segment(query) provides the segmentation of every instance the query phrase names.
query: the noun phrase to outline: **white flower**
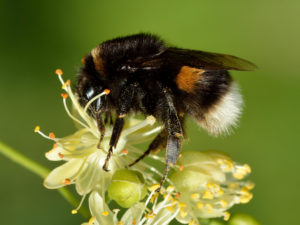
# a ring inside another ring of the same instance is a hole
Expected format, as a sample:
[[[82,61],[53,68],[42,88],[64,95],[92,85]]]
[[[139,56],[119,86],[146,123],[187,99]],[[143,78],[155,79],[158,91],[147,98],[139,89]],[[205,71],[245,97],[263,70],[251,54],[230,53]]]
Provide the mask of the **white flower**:
[[[159,126],[153,127],[156,118],[150,116],[143,120],[138,120],[131,117],[127,119],[122,133],[109,163],[109,167],[110,172],[106,172],[102,168],[107,155],[107,151],[112,131],[112,126],[107,126],[105,135],[99,150],[97,146],[100,136],[95,120],[87,114],[87,107],[82,108],[77,99],[76,95],[72,92],[69,81],[63,82],[61,71],[57,71],[58,77],[62,84],[62,88],[68,93],[62,95],[63,99],[63,103],[67,113],[76,123],[80,125],[80,129],[75,133],[63,138],[57,138],[52,132],[48,136],[41,132],[38,125],[34,131],[55,142],[53,149],[45,154],[48,159],[54,161],[65,161],[64,164],[54,169],[46,178],[44,182],[45,187],[52,189],[59,188],[71,184],[76,184],[76,189],[79,194],[84,196],[94,189],[97,184],[101,184],[99,190],[104,194],[111,180],[113,173],[117,170],[125,167],[136,158],[136,152],[140,155],[144,151],[134,148],[132,145],[146,140],[154,134],[160,131],[163,127]],[[72,102],[74,114],[79,115],[78,119],[68,110],[67,102],[68,97]],[[148,168],[140,164],[134,168],[144,170]],[[106,90],[97,97],[110,93]],[[94,98],[86,105],[90,105]]]
[[[170,177],[176,188],[181,194],[180,201],[186,203],[186,208],[177,216],[177,220],[183,223],[187,223],[193,219],[198,218],[213,218],[223,216],[225,220],[228,220],[230,215],[227,210],[236,204],[247,203],[254,197],[250,191],[254,186],[254,184],[248,181],[242,181],[242,179],[252,171],[247,164],[241,165],[234,162],[228,156],[223,153],[215,151],[193,152],[195,151],[184,151],[182,157],[178,160],[179,168]]]

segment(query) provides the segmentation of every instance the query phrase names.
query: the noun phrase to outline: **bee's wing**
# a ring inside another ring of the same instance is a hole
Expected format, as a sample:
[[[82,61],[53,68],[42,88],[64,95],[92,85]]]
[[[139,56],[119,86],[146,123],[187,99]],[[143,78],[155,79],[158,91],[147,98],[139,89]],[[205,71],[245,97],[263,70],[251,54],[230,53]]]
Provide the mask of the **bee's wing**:
[[[234,70],[249,71],[256,70],[257,66],[250,62],[246,60],[230,55],[216,53],[212,53],[203,51],[190,50],[177,48],[168,48],[162,55],[170,60],[172,60],[181,64],[193,67],[204,69],[213,69]]]

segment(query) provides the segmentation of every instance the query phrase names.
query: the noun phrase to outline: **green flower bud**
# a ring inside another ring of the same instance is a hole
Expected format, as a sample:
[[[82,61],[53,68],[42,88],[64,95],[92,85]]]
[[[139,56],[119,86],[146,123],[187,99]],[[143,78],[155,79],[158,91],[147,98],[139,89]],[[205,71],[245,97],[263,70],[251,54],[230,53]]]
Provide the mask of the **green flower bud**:
[[[145,184],[145,181],[142,174],[140,172],[133,170],[122,169],[115,172],[112,178],[111,184],[108,188],[108,196],[115,201],[122,207],[124,208],[128,208],[130,207],[144,198],[147,193],[147,188]]]
[[[247,214],[241,213],[237,213],[239,214],[234,214],[231,218],[228,223],[228,225],[260,225],[253,217]]]

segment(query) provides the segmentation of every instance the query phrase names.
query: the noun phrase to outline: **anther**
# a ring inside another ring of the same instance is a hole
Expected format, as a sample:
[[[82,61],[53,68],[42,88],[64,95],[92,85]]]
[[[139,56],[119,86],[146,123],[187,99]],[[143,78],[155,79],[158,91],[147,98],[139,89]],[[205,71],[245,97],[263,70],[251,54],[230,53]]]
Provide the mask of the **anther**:
[[[49,132],[49,138],[51,139],[55,139],[55,135],[52,131],[50,134]]]
[[[177,193],[176,193],[175,197],[179,198],[181,195],[181,193],[179,192]]]
[[[198,209],[203,209],[204,206],[202,202],[197,202],[197,204],[196,204]]]
[[[35,133],[36,131],[36,133],[40,131],[40,126],[36,126],[34,130]]]
[[[193,200],[199,199],[200,196],[199,193],[194,193],[191,195],[192,199],[195,199]]]
[[[63,73],[64,72],[60,69],[58,69],[54,72],[58,75],[62,75]]]
[[[116,224],[119,225],[123,225],[123,223],[124,222],[120,221]]]
[[[224,212],[224,220],[227,221],[228,221],[230,217],[230,213],[228,212]]]
[[[123,149],[121,153],[124,155],[127,155],[128,154],[128,150],[127,149]]]
[[[185,170],[184,169],[184,165],[181,165],[179,169],[181,171]]]
[[[69,179],[65,179],[63,182],[64,185],[67,185],[71,183],[71,180]]]
[[[63,154],[59,152],[58,155],[62,160],[64,157],[64,155]]]
[[[107,96],[110,92],[110,90],[109,89],[105,89],[104,91]]]
[[[94,217],[96,216],[93,216],[89,219],[88,224],[91,225],[94,223],[94,222],[96,218]]]
[[[136,225],[136,219],[133,219],[132,224],[132,225]]]
[[[202,198],[205,199],[213,199],[213,193],[210,191],[204,191],[203,194]]]
[[[108,216],[109,214],[109,212],[107,211],[103,211],[102,214],[104,216]]]
[[[70,212],[73,214],[77,214],[79,212],[75,209],[74,209]]]
[[[70,86],[70,80],[68,80],[62,85],[62,89],[64,89],[68,86]]]
[[[62,93],[61,95],[63,99],[67,99],[68,98],[68,94],[66,93]]]
[[[171,192],[175,190],[175,187],[170,185],[171,186],[168,186],[166,191],[169,192]]]
[[[159,184],[158,184],[154,184],[148,188],[151,192],[156,190],[161,187],[160,186]]]
[[[52,149],[58,148],[57,147],[57,143],[54,143]]]

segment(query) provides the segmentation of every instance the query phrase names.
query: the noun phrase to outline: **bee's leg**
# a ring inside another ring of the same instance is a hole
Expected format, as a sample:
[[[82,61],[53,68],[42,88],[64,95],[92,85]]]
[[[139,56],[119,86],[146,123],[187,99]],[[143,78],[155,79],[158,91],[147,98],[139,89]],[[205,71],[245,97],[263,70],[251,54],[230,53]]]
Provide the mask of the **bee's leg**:
[[[166,165],[163,176],[161,179],[160,183],[160,187],[163,185],[164,182],[167,176],[169,170],[171,166],[175,165],[179,156],[181,147],[181,138],[183,138],[183,131],[180,118],[178,116],[177,111],[174,105],[172,97],[171,91],[165,88],[162,89],[165,98],[163,100],[163,105],[166,111],[163,115],[163,120],[165,124],[165,126],[168,132],[168,135],[166,151]],[[156,190],[159,191],[160,188]]]
[[[167,133],[164,129],[163,131],[161,131],[151,143],[146,151],[132,163],[128,165],[130,166],[130,167],[134,165],[144,158],[145,157],[151,153],[149,152],[159,152],[164,148],[166,147],[168,134]]]
[[[97,147],[99,150],[102,141],[104,137],[105,133],[105,125],[102,118],[102,114],[101,111],[98,111],[96,114],[96,118],[98,129],[100,133],[100,139],[98,143]]]
[[[115,148],[117,144],[122,130],[124,125],[124,117],[126,116],[130,109],[134,95],[135,91],[136,84],[128,84],[121,90],[120,97],[118,101],[118,104],[117,117],[115,121],[109,145],[109,149],[105,162],[103,166],[103,170],[108,171],[107,166],[108,163],[114,148]]]

